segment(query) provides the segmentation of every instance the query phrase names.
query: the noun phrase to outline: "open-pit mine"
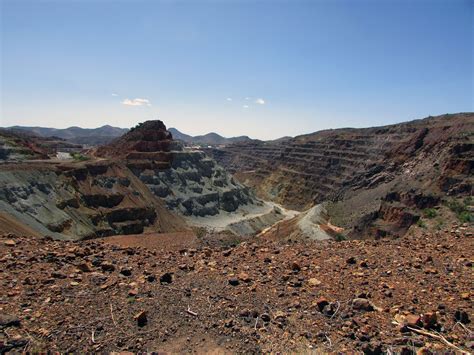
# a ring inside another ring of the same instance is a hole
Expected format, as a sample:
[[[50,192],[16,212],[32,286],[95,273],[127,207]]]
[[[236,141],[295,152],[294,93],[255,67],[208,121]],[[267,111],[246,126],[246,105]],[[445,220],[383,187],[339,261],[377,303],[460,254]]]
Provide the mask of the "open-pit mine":
[[[207,352],[220,353],[313,352],[416,353],[470,353],[473,349],[473,219],[474,113],[458,113],[380,127],[333,129],[270,142],[248,139],[214,146],[194,147],[174,138],[160,120],[144,122],[100,146],[86,146],[57,137],[44,137],[16,129],[0,129],[0,352],[113,352]]]

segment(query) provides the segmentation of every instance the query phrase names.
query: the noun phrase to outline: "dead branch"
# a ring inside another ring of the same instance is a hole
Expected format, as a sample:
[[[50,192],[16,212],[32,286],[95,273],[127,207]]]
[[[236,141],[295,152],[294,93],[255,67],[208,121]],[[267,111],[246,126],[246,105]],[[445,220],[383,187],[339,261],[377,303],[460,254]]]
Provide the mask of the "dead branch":
[[[110,310],[111,318],[115,327],[117,327],[117,325],[114,318],[112,305],[110,302],[109,306],[110,304]]]
[[[337,301],[337,308],[333,315],[330,317],[330,320],[332,320],[338,312],[340,308],[340,303],[341,302]]]
[[[188,307],[186,311],[187,313],[193,316],[197,316],[199,315],[195,312],[191,311],[189,305],[188,306]]]
[[[325,334],[324,334],[329,343],[329,348],[332,348],[332,342],[330,338]]]
[[[418,334],[430,337],[431,338],[436,339],[442,342],[449,347],[458,351],[463,354],[470,354],[470,353],[464,350],[463,350],[447,340],[447,339],[440,334],[437,334],[426,331],[422,329],[420,329],[410,326],[406,326],[406,328]],[[398,326],[400,326],[400,325],[397,321],[392,322]]]
[[[407,329],[411,330],[419,334],[434,338],[439,340],[443,342],[448,346],[459,351],[464,354],[469,354],[469,353],[461,349],[452,343],[447,340],[446,338],[439,334],[436,334],[425,331],[421,329],[418,329],[407,325]]]
[[[470,329],[460,322],[456,322],[452,329],[453,329],[457,326],[461,326],[469,335],[473,333]]]

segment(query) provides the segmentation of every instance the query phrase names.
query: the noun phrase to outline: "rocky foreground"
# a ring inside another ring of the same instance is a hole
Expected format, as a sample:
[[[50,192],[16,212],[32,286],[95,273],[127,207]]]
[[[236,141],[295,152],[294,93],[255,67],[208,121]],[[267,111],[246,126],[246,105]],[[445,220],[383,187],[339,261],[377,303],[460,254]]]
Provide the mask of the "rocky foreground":
[[[0,239],[0,351],[103,351],[234,352],[347,351],[360,350],[366,353],[395,352],[468,352],[474,349],[473,326],[473,233],[463,225],[433,234],[421,233],[393,240],[282,244],[274,242],[244,242],[234,247],[201,247],[172,251],[163,251],[140,247],[124,247],[100,241],[65,242],[6,235]]]

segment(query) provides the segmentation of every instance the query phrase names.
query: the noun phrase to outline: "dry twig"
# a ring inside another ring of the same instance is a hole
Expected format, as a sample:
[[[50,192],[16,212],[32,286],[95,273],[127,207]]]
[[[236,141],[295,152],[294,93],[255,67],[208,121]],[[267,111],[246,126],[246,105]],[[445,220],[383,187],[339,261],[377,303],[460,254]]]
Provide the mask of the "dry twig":
[[[115,327],[117,327],[117,325],[115,321],[113,313],[112,305],[110,302],[109,306],[110,304],[110,308],[111,318]]]
[[[330,320],[332,320],[338,312],[340,308],[340,303],[339,301],[335,301],[337,302],[337,308],[333,315],[330,317]]]
[[[329,348],[332,348],[332,342],[330,338],[325,334],[324,334],[329,343]]]
[[[407,326],[407,329],[411,330],[419,334],[434,338],[439,340],[446,344],[448,346],[459,351],[464,354],[470,354],[470,353],[463,350],[447,340],[446,338],[439,334],[436,334],[425,331],[421,329],[418,329],[413,327]]]
[[[470,353],[464,350],[463,350],[447,340],[447,339],[440,334],[437,334],[426,331],[422,329],[415,328],[411,326],[406,326],[406,328],[418,334],[430,337],[434,339],[436,339],[442,342],[449,347],[458,351],[463,354],[470,354]],[[400,325],[397,321],[392,322],[398,326],[400,326]]]
[[[191,311],[189,305],[188,306],[188,307],[186,311],[187,313],[194,316],[198,316],[199,315],[195,312]]]
[[[473,333],[470,329],[460,322],[456,322],[452,329],[453,329],[457,326],[461,326],[469,335]]]

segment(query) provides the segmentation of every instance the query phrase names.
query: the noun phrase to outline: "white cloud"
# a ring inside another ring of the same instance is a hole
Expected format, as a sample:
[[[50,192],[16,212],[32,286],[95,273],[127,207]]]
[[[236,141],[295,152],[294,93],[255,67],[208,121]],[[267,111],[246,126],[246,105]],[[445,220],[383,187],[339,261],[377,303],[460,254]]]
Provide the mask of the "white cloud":
[[[245,100],[250,100],[250,97],[245,97]]]
[[[116,96],[120,96],[116,93],[112,93],[111,96],[118,97]]]
[[[225,100],[229,101],[232,101],[232,98],[229,97]]]
[[[131,106],[151,106],[151,104],[149,100],[140,98],[130,99],[126,98],[128,99],[124,99],[121,103],[124,105]]]
[[[249,108],[249,106],[247,105],[243,105],[244,110],[245,109]]]
[[[264,105],[265,103],[264,99],[260,98],[259,98],[255,100],[256,105],[257,104]]]

